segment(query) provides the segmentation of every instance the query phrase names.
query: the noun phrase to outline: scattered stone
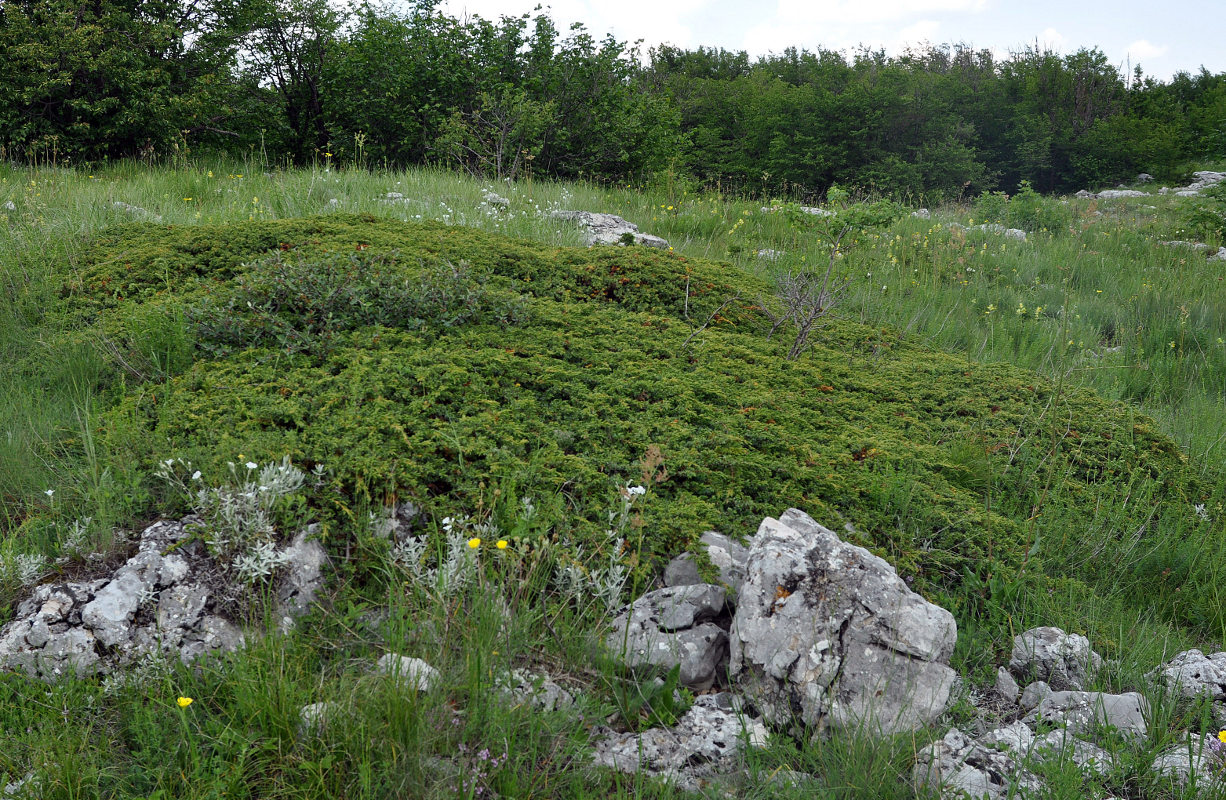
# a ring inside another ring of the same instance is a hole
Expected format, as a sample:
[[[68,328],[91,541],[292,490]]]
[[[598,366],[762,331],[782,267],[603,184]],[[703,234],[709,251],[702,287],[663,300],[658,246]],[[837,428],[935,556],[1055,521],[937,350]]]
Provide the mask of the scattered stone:
[[[299,720],[298,733],[299,737],[307,737],[321,734],[325,728],[336,716],[340,710],[339,704],[331,702],[321,702],[303,706],[299,712]]]
[[[389,191],[380,199],[386,202],[392,202],[403,201],[405,196],[399,192]]]
[[[1004,667],[998,668],[996,680],[994,686],[997,695],[1010,704],[1017,702],[1020,694],[1020,688],[1008,670]]]
[[[758,258],[761,258],[773,262],[777,261],[785,255],[787,254],[783,251],[771,249],[759,249],[756,254]]]
[[[289,546],[283,549],[287,568],[277,586],[277,599],[280,612],[279,627],[283,632],[293,627],[294,619],[306,613],[315,602],[317,594],[324,586],[324,569],[328,561],[326,552],[322,545],[315,537],[318,533],[318,525],[313,525],[295,535]]]
[[[1068,634],[1056,627],[1040,627],[1026,631],[1015,637],[1009,668],[1014,675],[1025,680],[1044,680],[1055,690],[1083,689],[1093,672],[1097,671],[1102,665],[1102,658],[1092,650],[1089,641],[1084,636]]]
[[[586,227],[588,231],[587,242],[589,246],[598,244],[623,245],[627,243],[627,238],[631,243],[662,249],[668,248],[668,242],[662,238],[639,232],[636,225],[616,215],[583,211],[554,211],[549,218],[572,221]]]
[[[827,218],[836,216],[838,212],[815,207],[798,206],[796,209],[803,213],[822,218]],[[783,206],[769,206],[767,207],[761,207],[761,211],[765,213],[775,213],[782,210]]]
[[[505,207],[510,205],[510,200],[490,190],[483,191],[483,201],[489,205]]]
[[[913,218],[926,219],[930,219],[931,215],[929,209],[925,208],[921,208],[911,212],[910,216]]]
[[[746,576],[731,629],[730,673],[768,721],[783,725],[797,720],[817,731],[825,727],[863,729],[882,734],[914,730],[935,720],[946,707],[956,673],[947,665],[958,633],[952,614],[912,592],[888,563],[860,547],[849,545],[798,509],[788,509],[779,520],[765,518],[751,544]]]
[[[667,670],[680,665],[680,683],[697,691],[705,691],[713,685],[727,656],[728,634],[715,621],[725,616],[726,592],[723,587],[707,584],[696,584],[687,586],[667,587],[642,596],[616,618],[606,639],[606,647],[623,658],[626,665],[634,670]]]
[[[1078,191],[1074,196],[1080,199],[1092,199],[1097,196],[1087,190],[1083,189]]]
[[[0,670],[20,670],[32,677],[50,681],[69,675],[107,674],[149,653],[171,653],[187,664],[209,652],[230,652],[244,646],[244,632],[223,616],[224,598],[246,590],[239,587],[217,585],[218,575],[224,574],[200,542],[191,538],[187,529],[198,521],[192,516],[179,521],[159,521],[143,530],[135,553],[108,576],[89,580],[38,585],[17,607],[14,619],[0,629]],[[309,539],[309,530],[299,534],[277,554],[283,566],[274,585],[275,619],[293,618],[308,609],[323,582],[324,552],[319,543]]]
[[[1183,741],[1161,752],[1151,764],[1150,771],[1156,775],[1165,777],[1182,787],[1192,785],[1200,792],[1211,791],[1221,791],[1226,785],[1222,772],[1222,760],[1214,754],[1212,744],[1214,736],[1198,736],[1188,734]]]
[[[995,743],[987,744],[971,739],[956,728],[952,728],[945,736],[920,753],[912,772],[912,782],[918,794],[931,789],[939,790],[941,798],[967,798],[1001,800],[1040,791],[1042,786],[1038,777],[1020,764],[1012,753],[995,748]]]
[[[726,536],[713,531],[707,531],[699,538],[700,545],[704,546],[708,557],[714,566],[718,569],[720,581],[730,589],[730,599],[734,603],[744,581],[745,569],[749,551],[745,546]],[[672,560],[665,570],[664,581],[666,586],[677,586],[697,584],[702,582],[692,556],[686,552]]]
[[[30,797],[38,797],[42,795],[37,790],[40,788],[33,772],[28,772],[21,779],[6,783],[0,791],[0,797],[9,798]]]
[[[113,201],[112,207],[136,217],[151,219],[156,222],[160,222],[162,218],[160,215],[152,214],[145,209],[122,201]]]
[[[1142,172],[1137,175],[1134,179],[1134,183],[1144,184],[1154,182],[1154,177],[1148,173]]]
[[[1096,727],[1111,726],[1127,737],[1144,737],[1147,732],[1145,717],[1148,711],[1148,703],[1142,695],[1132,692],[1116,695],[1097,692],[1059,691],[1046,696],[1023,720],[1028,724],[1034,725],[1040,720],[1064,725],[1072,733],[1091,733]]]
[[[1217,702],[1226,701],[1226,652],[1218,652],[1207,656],[1197,649],[1191,649],[1180,653],[1168,662],[1155,669],[1147,676],[1151,680],[1163,682],[1168,689],[1190,699],[1206,696]]]
[[[1209,252],[1212,248],[1208,245],[1203,243],[1179,240],[1171,240],[1167,241],[1159,241],[1158,244],[1163,246],[1174,247],[1188,248],[1200,251]]]
[[[641,733],[617,733],[604,729],[595,742],[595,764],[630,774],[642,773],[666,779],[685,791],[701,791],[719,778],[736,770],[745,745],[763,748],[767,741],[767,731],[761,720],[748,715],[736,707],[733,697],[727,693],[700,696],[673,728],[653,728]]]
[[[1100,199],[1114,199],[1127,198],[1144,197],[1148,194],[1137,190],[1123,189],[1109,189],[1097,193],[1096,197]]]
[[[7,200],[3,205],[4,210],[11,212],[17,212],[17,207],[11,200]]]
[[[1032,760],[1042,764],[1055,760],[1069,759],[1085,772],[1104,775],[1114,771],[1116,764],[1115,757],[1102,748],[1071,736],[1066,729],[1052,730],[1044,735],[1033,740],[1030,750]]]
[[[1019,705],[1022,710],[1027,711],[1035,709],[1053,691],[1045,681],[1037,681],[1028,685],[1021,695],[1019,701]]]
[[[389,653],[381,656],[373,670],[378,674],[389,676],[398,683],[419,692],[427,692],[436,684],[440,677],[439,671],[421,659]]]
[[[499,690],[518,704],[528,703],[533,708],[541,711],[550,712],[573,706],[575,701],[571,693],[544,673],[537,673],[516,669],[502,675],[498,681]]]

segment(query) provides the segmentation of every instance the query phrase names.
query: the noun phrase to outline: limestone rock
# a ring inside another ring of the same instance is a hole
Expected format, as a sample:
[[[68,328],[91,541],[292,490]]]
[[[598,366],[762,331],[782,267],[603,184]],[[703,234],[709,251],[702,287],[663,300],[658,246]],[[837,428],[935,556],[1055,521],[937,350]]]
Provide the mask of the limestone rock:
[[[662,238],[639,232],[636,225],[616,215],[583,211],[554,211],[549,218],[572,221],[584,226],[588,229],[587,245],[603,244],[616,245],[625,244],[624,237],[628,236],[636,244],[662,249],[668,248],[668,242]]]
[[[487,204],[494,206],[505,207],[510,205],[510,200],[490,190],[483,191],[483,201]]]
[[[595,741],[595,764],[631,774],[643,773],[668,779],[685,791],[700,791],[720,775],[733,771],[738,765],[744,746],[765,747],[768,733],[762,721],[739,711],[728,693],[701,695],[673,728],[653,728],[638,734],[606,731]]]
[[[985,743],[973,740],[954,727],[945,736],[920,753],[912,772],[912,783],[918,793],[928,789],[938,789],[942,798],[956,798],[965,797],[994,800],[1035,795],[1043,788],[1037,776],[1022,766],[1015,755]]]
[[[1089,641],[1084,636],[1068,634],[1056,627],[1040,627],[1028,630],[1015,637],[1009,668],[1014,675],[1027,680],[1036,679],[1046,681],[1054,690],[1083,689],[1092,673],[1101,667],[1102,658],[1092,650]]]
[[[1154,182],[1154,177],[1147,173],[1142,172],[1137,175],[1134,179],[1134,183],[1144,184]]]
[[[1019,705],[1023,710],[1028,711],[1032,710],[1038,706],[1041,701],[1053,692],[1050,686],[1044,681],[1035,681],[1027,686],[1025,690],[1023,691],[1019,700]]]
[[[748,548],[726,536],[713,531],[704,532],[699,540],[712,564],[718,569],[720,582],[726,584],[731,590],[730,601],[734,603],[744,581],[745,567],[748,557]],[[702,582],[697,569],[690,554],[682,554],[671,561],[665,571],[664,579],[666,586],[692,585]]]
[[[1144,192],[1135,190],[1123,189],[1112,189],[1099,192],[1096,196],[1101,199],[1112,199],[1127,198],[1144,197],[1148,195]]]
[[[1226,652],[1218,652],[1207,656],[1197,649],[1191,649],[1180,653],[1168,662],[1160,666],[1149,674],[1149,679],[1163,682],[1168,689],[1188,698],[1207,696],[1216,701],[1226,701]]]
[[[234,594],[237,588],[224,586],[218,591],[218,575],[224,574],[201,543],[190,538],[189,528],[199,521],[192,517],[177,521],[162,520],[149,526],[141,533],[136,552],[109,575],[90,580],[38,585],[17,607],[15,618],[0,629],[0,670],[19,670],[42,680],[54,680],[73,674],[108,673],[150,653],[171,653],[187,663],[207,653],[232,651],[244,646],[244,632],[223,616],[218,595]],[[303,531],[280,554],[284,575],[277,583],[277,614],[288,619],[305,612],[321,586],[326,559],[322,547]]]
[[[500,692],[518,704],[526,703],[538,710],[548,712],[570,707],[574,704],[574,697],[569,691],[553,680],[547,674],[530,672],[526,670],[516,669],[503,675],[497,682]]]
[[[1005,667],[998,668],[996,680],[994,686],[996,693],[1005,701],[1009,703],[1016,703],[1020,694],[1020,689],[1017,683]]]
[[[727,652],[727,632],[714,622],[724,614],[726,604],[724,587],[707,584],[669,587],[651,592],[638,599],[615,619],[606,640],[607,647],[622,657],[627,666],[634,670],[651,669],[667,670],[680,665],[680,683],[698,691],[709,689],[714,683]]]
[[[1214,751],[1214,737],[1206,736],[1186,735],[1183,741],[1161,752],[1152,763],[1150,769],[1155,775],[1162,776],[1170,779],[1179,786],[1194,784],[1199,791],[1214,791],[1219,792],[1226,787],[1226,781],[1221,772],[1221,759]]]
[[[953,615],[910,591],[889,564],[860,547],[850,545],[797,509],[790,509],[778,519],[766,518],[751,544],[746,576],[731,630],[730,672],[734,680],[770,722],[787,725],[797,720],[809,727],[861,728],[884,734],[913,730],[936,719],[946,707],[955,676],[948,663],[957,636]]]
[[[439,671],[421,659],[389,653],[380,657],[375,668],[376,673],[389,676],[402,685],[420,692],[429,691],[438,681],[440,677]]]
[[[1046,696],[1023,720],[1029,724],[1035,724],[1041,720],[1063,725],[1073,734],[1090,733],[1097,727],[1108,726],[1115,728],[1124,736],[1138,738],[1146,735],[1147,729],[1145,718],[1148,711],[1148,703],[1142,695],[1132,692],[1117,695],[1097,692],[1059,691]]]

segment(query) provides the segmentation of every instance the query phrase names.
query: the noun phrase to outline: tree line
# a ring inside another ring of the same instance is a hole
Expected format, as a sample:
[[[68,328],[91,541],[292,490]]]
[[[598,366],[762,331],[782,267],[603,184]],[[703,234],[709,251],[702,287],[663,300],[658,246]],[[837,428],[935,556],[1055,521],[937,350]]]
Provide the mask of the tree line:
[[[837,182],[930,201],[1016,187],[1024,180],[1044,192],[1099,186],[1147,173],[1174,179],[1190,160],[1226,157],[1226,74],[1182,73],[1165,82],[1114,66],[1097,48],[1062,54],[1035,45],[1002,59],[968,46],[926,46],[895,56],[865,48],[848,55],[828,49],[790,49],[758,59],[724,49],[657,47],[641,58],[637,47],[575,27],[561,32],[546,13],[490,20],[447,16],[428,0],[399,11],[369,4],[344,12],[324,0],[0,0],[0,147],[9,159],[86,163],[125,158],[163,159],[190,152],[256,153],[268,162],[372,166],[441,163],[493,178],[531,174],[610,181],[683,180],[734,191],[816,197]]]

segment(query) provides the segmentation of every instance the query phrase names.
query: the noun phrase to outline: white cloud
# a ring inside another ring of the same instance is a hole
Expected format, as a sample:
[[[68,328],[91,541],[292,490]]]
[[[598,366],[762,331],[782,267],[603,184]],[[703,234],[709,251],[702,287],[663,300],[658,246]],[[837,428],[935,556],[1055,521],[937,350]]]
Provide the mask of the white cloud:
[[[986,0],[831,0],[827,2],[814,2],[810,0],[779,0],[777,17],[793,25],[834,24],[899,23],[917,17],[930,16],[937,13],[966,12],[977,12],[986,7]]]
[[[932,20],[922,20],[900,30],[897,36],[898,43],[902,45],[917,44],[925,42],[937,43],[937,34],[940,28],[940,23]]]
[[[1151,59],[1163,56],[1170,49],[1166,46],[1157,46],[1144,39],[1133,42],[1127,46],[1126,51],[1129,57],[1135,62],[1145,59]]]
[[[1062,51],[1066,41],[1065,36],[1052,27],[1048,27],[1041,32],[1038,36],[1038,42],[1041,47],[1047,47],[1056,51]]]

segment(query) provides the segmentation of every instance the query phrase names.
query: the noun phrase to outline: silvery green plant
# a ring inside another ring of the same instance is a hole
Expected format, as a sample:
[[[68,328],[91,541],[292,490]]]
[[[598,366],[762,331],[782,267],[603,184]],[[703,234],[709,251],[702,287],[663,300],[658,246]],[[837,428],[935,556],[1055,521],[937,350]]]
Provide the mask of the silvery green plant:
[[[175,458],[160,462],[155,474],[187,495],[199,520],[198,527],[202,539],[212,554],[230,566],[242,581],[249,584],[272,576],[278,568],[286,563],[287,555],[276,547],[273,519],[275,508],[280,501],[297,493],[307,485],[307,475],[295,467],[286,455],[280,462],[269,462],[261,467],[254,462],[245,462],[242,472],[234,462],[227,462],[231,481],[216,487],[204,485],[200,471],[192,469],[192,463]],[[323,467],[317,467],[313,475],[317,486],[325,474]]]
[[[0,584],[15,585],[26,587],[34,585],[48,569],[49,564],[46,558],[40,554],[30,553],[0,553]]]
[[[467,544],[474,535],[490,537],[497,535],[497,526],[490,522],[475,522],[467,517],[446,517],[440,522],[445,536],[445,552],[432,567],[429,563],[428,542],[426,535],[408,534],[392,548],[391,557],[394,563],[403,570],[418,588],[443,595],[461,590],[471,584],[477,573],[476,551]]]
[[[564,545],[570,557],[562,560],[555,569],[554,580],[563,594],[574,601],[586,596],[594,597],[601,601],[611,614],[622,605],[622,595],[631,572],[625,562],[626,548],[626,533],[631,521],[631,510],[636,500],[645,494],[646,490],[643,486],[628,485],[619,489],[620,503],[618,508],[609,512],[606,539],[608,543],[607,560],[603,566],[587,566],[581,548],[568,542]]]

